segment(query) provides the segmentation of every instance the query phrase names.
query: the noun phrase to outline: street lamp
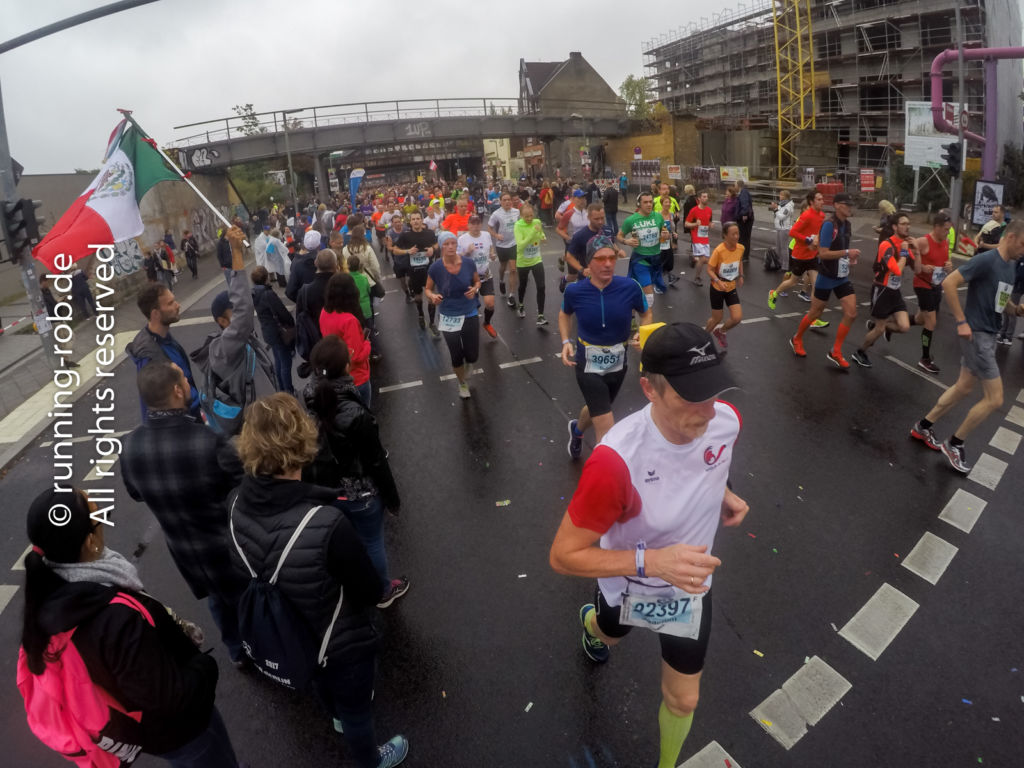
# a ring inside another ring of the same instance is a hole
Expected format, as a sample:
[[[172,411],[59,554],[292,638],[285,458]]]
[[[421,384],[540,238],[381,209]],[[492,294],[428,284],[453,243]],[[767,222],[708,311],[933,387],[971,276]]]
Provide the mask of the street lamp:
[[[288,115],[302,111],[301,109],[293,109],[291,110],[282,110],[282,117],[284,125],[285,146],[288,164],[289,176],[289,183],[291,194],[293,210],[298,213],[295,178],[292,161],[292,157],[290,149],[289,136]]]

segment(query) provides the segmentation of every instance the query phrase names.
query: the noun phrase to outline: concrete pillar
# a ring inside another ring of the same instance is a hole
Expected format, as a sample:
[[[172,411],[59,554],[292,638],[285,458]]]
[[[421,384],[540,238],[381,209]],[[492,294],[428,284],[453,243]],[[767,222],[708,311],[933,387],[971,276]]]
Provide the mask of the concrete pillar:
[[[326,200],[330,195],[330,188],[328,176],[324,171],[323,164],[319,155],[313,155],[314,174],[317,181],[319,192],[319,196],[321,200]]]

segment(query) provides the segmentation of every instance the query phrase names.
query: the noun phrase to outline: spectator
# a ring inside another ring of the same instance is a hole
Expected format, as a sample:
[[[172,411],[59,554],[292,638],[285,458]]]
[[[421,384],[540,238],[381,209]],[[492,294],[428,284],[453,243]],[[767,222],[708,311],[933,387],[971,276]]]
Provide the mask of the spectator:
[[[292,375],[292,364],[294,353],[295,329],[295,321],[273,289],[268,271],[265,267],[257,267],[249,274],[254,286],[252,293],[254,309],[259,320],[264,342],[272,349],[275,375],[278,391],[294,394]]]
[[[197,279],[197,271],[199,251],[199,247],[195,237],[190,230],[184,230],[183,237],[181,245],[186,261],[187,266],[192,273],[193,279]]]
[[[743,179],[738,179],[736,183],[738,189],[737,200],[738,206],[737,213],[740,232],[740,243],[743,247],[743,261],[748,263],[750,256],[752,232],[754,220],[754,210],[751,196]]]
[[[323,308],[319,316],[319,323],[322,336],[334,334],[340,337],[349,349],[351,366],[350,371],[356,389],[366,405],[370,405],[372,392],[370,380],[369,358],[372,346],[365,336],[362,311],[359,302],[359,291],[352,276],[346,273],[338,273],[330,277],[324,297]]]
[[[306,284],[312,281],[317,270],[314,261],[320,245],[321,237],[317,231],[307,231],[303,237],[302,246],[291,265],[290,272],[285,294],[288,299],[295,302],[301,288]]]

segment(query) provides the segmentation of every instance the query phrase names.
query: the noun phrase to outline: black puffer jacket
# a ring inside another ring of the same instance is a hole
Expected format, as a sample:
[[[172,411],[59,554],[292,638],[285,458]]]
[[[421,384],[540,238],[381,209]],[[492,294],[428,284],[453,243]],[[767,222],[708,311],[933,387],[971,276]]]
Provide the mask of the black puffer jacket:
[[[272,287],[265,285],[255,285],[252,292],[253,302],[257,316],[259,320],[264,342],[270,347],[293,346],[284,342],[281,333],[282,328],[295,328],[295,320],[285,307],[283,303]]]
[[[307,408],[317,420],[322,442],[333,457],[334,463],[318,460],[309,478],[320,484],[341,488],[347,497],[357,499],[367,493],[378,494],[385,507],[396,514],[400,507],[400,497],[388,460],[386,451],[380,442],[378,426],[373,415],[360,398],[350,376],[329,380],[315,375],[304,389],[303,396]],[[333,406],[321,417],[320,410],[324,407],[317,402],[317,388],[322,384],[329,387],[328,399],[333,395]]]
[[[369,619],[368,609],[380,600],[382,589],[381,581],[361,542],[342,511],[347,502],[338,499],[340,491],[296,481],[246,475],[231,501],[234,534],[253,570],[270,578],[293,531],[311,507],[323,506],[303,531],[282,568],[277,582],[283,593],[306,621],[317,648],[329,626],[342,588],[344,600],[328,646],[327,660],[337,659],[342,661],[362,659],[375,652],[377,635]],[[232,559],[239,571],[249,578],[249,574],[232,542]]]

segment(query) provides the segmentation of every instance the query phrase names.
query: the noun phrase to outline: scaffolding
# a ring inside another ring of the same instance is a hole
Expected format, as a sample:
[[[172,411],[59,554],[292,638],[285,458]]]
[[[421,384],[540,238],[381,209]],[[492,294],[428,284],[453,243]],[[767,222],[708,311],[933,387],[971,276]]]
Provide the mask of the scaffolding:
[[[810,0],[776,0],[776,11],[773,18],[777,80],[778,148],[778,173],[780,179],[796,179],[798,160],[795,148],[796,142],[802,131],[816,128],[815,83],[812,23],[810,9]]]

